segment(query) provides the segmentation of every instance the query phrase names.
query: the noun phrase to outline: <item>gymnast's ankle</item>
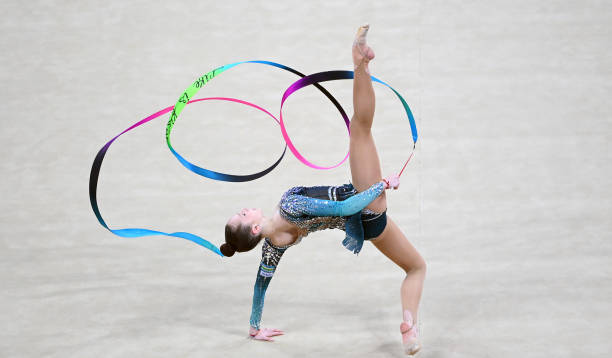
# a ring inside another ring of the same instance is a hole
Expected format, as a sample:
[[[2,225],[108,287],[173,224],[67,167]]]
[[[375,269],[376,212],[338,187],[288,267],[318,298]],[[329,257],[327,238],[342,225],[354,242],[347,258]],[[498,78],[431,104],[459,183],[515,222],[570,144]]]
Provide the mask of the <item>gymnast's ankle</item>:
[[[366,37],[369,30],[369,25],[365,25],[360,27],[358,30],[354,40],[352,49],[354,68],[356,71],[361,65],[365,66],[366,73],[369,73],[368,64],[375,56],[373,50],[367,45],[366,41]]]

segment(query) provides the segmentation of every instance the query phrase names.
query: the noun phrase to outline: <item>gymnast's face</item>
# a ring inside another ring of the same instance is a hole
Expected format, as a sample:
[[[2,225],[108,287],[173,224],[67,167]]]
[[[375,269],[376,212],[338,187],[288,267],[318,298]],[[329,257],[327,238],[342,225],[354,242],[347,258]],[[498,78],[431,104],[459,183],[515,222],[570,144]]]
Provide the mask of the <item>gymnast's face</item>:
[[[243,208],[237,213],[230,217],[227,223],[233,226],[242,225],[253,227],[251,226],[255,225],[259,225],[263,217],[263,213],[262,213],[261,209],[255,208]]]

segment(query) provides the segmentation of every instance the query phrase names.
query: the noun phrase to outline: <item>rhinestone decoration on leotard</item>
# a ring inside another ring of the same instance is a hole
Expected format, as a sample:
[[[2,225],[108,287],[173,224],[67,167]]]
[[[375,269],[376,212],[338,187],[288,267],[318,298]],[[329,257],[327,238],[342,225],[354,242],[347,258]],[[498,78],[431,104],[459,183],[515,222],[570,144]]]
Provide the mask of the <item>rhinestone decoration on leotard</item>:
[[[279,206],[279,212],[284,219],[292,223],[302,229],[300,233],[300,238],[304,237],[313,232],[328,229],[337,229],[344,230],[345,222],[345,217],[334,217],[312,216],[302,214],[302,207],[304,206],[304,202],[297,195],[303,195],[305,187],[294,187],[285,192],[282,197]],[[330,193],[332,193],[332,197],[336,197],[333,193],[332,187],[330,187]]]
[[[270,240],[266,238],[262,247],[262,256],[260,274],[265,277],[270,277],[273,275],[276,268],[282,256],[286,249],[274,246],[268,241]]]
[[[292,223],[302,230],[299,237],[304,237],[313,232],[328,229],[339,229],[344,231],[346,227],[346,216],[323,216],[307,215],[303,213],[310,210],[312,205],[320,209],[325,206],[330,207],[339,205],[337,191],[338,187],[330,187],[328,191],[329,200],[320,200],[316,201],[303,198],[307,187],[298,186],[290,189],[283,194],[279,204],[279,212],[284,219]],[[374,185],[367,190],[375,193],[383,190],[383,183],[381,182]],[[364,203],[371,201],[371,199],[364,195],[362,199],[358,199]],[[354,189],[347,193],[351,198],[358,192]],[[361,213],[373,213],[371,210],[363,209]],[[358,201],[357,205],[361,205]]]

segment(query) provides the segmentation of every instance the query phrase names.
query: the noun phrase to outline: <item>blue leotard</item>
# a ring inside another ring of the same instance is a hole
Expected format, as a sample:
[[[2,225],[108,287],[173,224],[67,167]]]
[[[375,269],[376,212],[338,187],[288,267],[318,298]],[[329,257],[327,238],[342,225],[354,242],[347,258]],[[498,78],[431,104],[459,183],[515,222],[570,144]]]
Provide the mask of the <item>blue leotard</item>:
[[[301,187],[294,187],[284,193],[279,204],[279,211],[282,217],[304,230],[295,243],[282,247],[275,246],[266,237],[262,246],[262,258],[258,270],[254,290],[250,326],[258,330],[260,322],[264,303],[265,293],[280,260],[287,248],[300,242],[301,238],[315,231],[332,228],[343,229],[346,233],[346,237],[342,244],[347,248],[357,254],[360,250],[364,239],[364,235],[361,220],[361,211],[384,191],[384,185],[382,181],[373,185],[368,189],[360,193],[352,192],[348,198],[340,201],[330,191],[329,198],[334,200],[327,200],[319,198],[306,196],[309,188]]]

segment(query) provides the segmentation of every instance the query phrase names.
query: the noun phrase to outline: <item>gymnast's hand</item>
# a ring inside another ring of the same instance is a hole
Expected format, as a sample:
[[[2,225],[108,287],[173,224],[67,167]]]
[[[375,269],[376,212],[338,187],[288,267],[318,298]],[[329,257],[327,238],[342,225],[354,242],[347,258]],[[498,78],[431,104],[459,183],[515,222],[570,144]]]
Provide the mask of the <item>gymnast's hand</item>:
[[[400,184],[399,178],[399,175],[395,174],[393,174],[382,180],[385,182],[385,189],[391,189],[389,188],[398,189]]]
[[[271,337],[277,336],[279,335],[283,335],[284,333],[282,330],[265,328],[258,330],[252,327],[250,327],[250,329],[249,333],[252,339],[269,341],[273,342],[274,341]]]

